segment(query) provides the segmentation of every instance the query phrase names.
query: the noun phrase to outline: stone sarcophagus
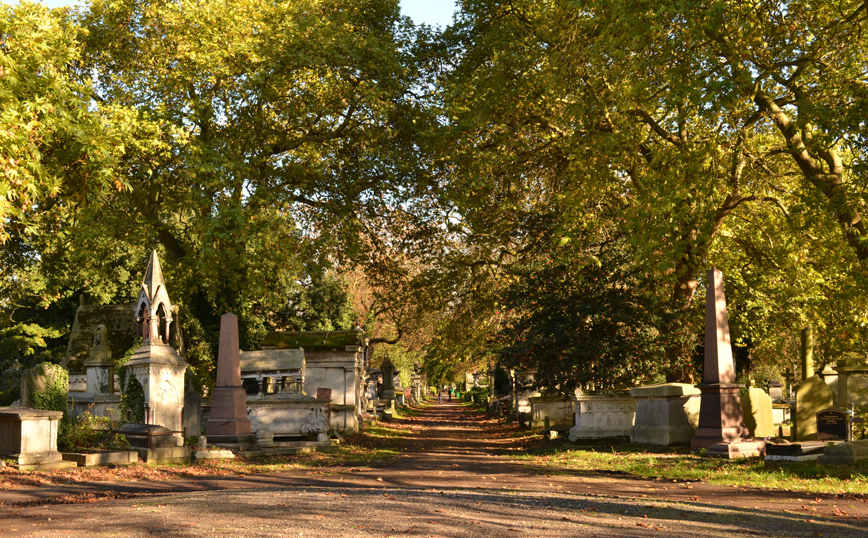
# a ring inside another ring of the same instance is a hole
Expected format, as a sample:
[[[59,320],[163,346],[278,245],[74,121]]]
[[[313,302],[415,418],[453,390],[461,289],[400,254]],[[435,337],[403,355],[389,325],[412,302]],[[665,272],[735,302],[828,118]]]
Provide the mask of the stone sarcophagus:
[[[572,442],[578,439],[592,439],[616,437],[629,437],[636,418],[636,399],[626,393],[625,395],[588,395],[574,396],[575,408],[575,417],[574,426],[570,429],[569,438]]]
[[[331,404],[330,398],[318,399],[305,394],[304,385],[306,364],[304,350],[297,349],[278,349],[243,352],[241,356],[241,378],[247,389],[247,416],[254,432],[269,432],[276,441],[301,438],[315,437],[317,441],[327,442]]]
[[[360,327],[347,331],[324,331],[274,332],[267,335],[262,345],[263,352],[269,352],[302,348],[305,362],[304,369],[304,390],[310,394],[315,394],[320,389],[331,389],[331,400],[330,427],[339,432],[350,433],[360,431],[365,391],[364,375],[367,367],[367,354],[369,350],[365,333]]]

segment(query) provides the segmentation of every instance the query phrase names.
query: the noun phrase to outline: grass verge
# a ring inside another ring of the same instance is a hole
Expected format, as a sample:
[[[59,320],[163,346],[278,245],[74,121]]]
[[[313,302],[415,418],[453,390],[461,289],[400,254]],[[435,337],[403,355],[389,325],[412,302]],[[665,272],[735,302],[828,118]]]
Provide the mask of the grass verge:
[[[59,484],[72,484],[96,481],[160,481],[209,476],[242,476],[275,473],[292,470],[309,469],[318,473],[324,468],[333,468],[332,472],[341,472],[346,469],[355,470],[360,467],[374,467],[381,466],[395,458],[401,453],[403,439],[408,434],[400,421],[367,427],[363,432],[345,436],[347,442],[330,451],[293,455],[277,455],[251,459],[238,458],[233,460],[204,460],[189,464],[147,464],[141,463],[125,466],[85,468],[75,468],[53,471],[21,473],[9,467],[0,468],[0,489],[11,489]]]
[[[644,447],[628,444],[592,446],[571,448],[562,443],[555,445],[545,443],[516,458],[548,474],[566,474],[574,472],[597,472],[620,473],[638,478],[683,481],[701,481],[709,484],[773,490],[782,490],[812,493],[868,495],[868,464],[846,465],[822,465],[812,462],[786,464],[768,463],[756,458],[733,460],[703,457],[689,452],[685,449],[666,452],[653,452]]]

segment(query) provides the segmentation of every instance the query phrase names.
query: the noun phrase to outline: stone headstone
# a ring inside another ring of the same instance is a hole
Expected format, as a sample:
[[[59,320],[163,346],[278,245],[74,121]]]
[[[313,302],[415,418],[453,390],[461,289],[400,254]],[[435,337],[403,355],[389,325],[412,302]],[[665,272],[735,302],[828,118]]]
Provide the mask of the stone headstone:
[[[750,437],[759,438],[774,437],[776,433],[773,418],[772,398],[761,389],[752,387],[747,390],[746,398],[742,399],[742,408],[745,424],[749,431]]]
[[[202,424],[202,398],[195,390],[191,383],[188,383],[185,390],[184,401],[184,405],[182,417],[182,426],[187,437],[195,437],[201,434]]]
[[[59,411],[63,413],[67,412],[68,406],[69,378],[67,371],[61,366],[54,364],[43,362],[25,371],[21,381],[21,398],[20,407],[47,410]]]
[[[704,383],[698,386],[702,392],[699,424],[694,436],[691,440],[691,449],[696,450],[716,445],[719,453],[720,443],[728,443],[742,439],[750,434],[745,426],[739,392],[742,385],[736,384],[722,273],[714,267],[707,273],[706,284],[706,317],[704,371]],[[714,453],[724,457],[749,455],[749,447],[742,447],[738,451],[726,454]],[[764,444],[760,443],[757,446],[764,450]]]
[[[784,374],[785,382],[785,393],[787,398],[793,398],[794,394],[793,395],[792,385],[794,377],[795,377],[792,371],[788,368]]]
[[[215,435],[223,436],[232,435],[248,435],[252,433],[251,422],[247,417],[246,395],[241,383],[240,355],[237,316],[228,312],[221,317],[221,325],[216,385],[212,394],[210,419],[205,424],[206,435],[210,436]]]
[[[816,419],[818,440],[823,441],[844,441],[848,440],[848,421],[849,417],[847,413],[838,409],[831,408],[820,411],[816,414]]]
[[[822,379],[817,376],[812,376],[802,383],[796,391],[795,439],[800,441],[817,439],[817,427],[816,416],[817,412],[833,407],[833,395],[831,390]]]
[[[801,441],[816,440],[818,435],[816,417],[817,413],[833,406],[834,396],[827,384],[818,376],[814,375],[813,360],[813,336],[811,327],[806,327],[801,332],[801,364],[804,380],[796,390],[796,408],[794,440]]]
[[[381,396],[382,400],[391,401],[395,399],[394,380],[394,367],[387,355],[381,367],[383,379],[383,384]]]
[[[144,390],[144,423],[164,426],[174,432],[181,432],[184,401],[184,373],[188,365],[182,356],[170,343],[177,332],[171,325],[178,310],[169,299],[156,251],[151,256],[144,276],[135,309],[132,315],[139,325],[142,337],[142,344],[123,367],[134,376]]]

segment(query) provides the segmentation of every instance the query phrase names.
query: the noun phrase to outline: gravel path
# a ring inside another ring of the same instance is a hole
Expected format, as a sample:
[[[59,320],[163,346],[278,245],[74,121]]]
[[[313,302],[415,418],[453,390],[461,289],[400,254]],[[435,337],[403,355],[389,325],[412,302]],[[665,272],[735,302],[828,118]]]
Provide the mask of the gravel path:
[[[301,471],[265,476],[193,479],[159,483],[97,483],[0,492],[0,536],[149,537],[238,536],[378,537],[401,536],[448,537],[516,537],[749,536],[868,537],[868,505],[864,500],[777,492],[764,492],[583,473],[548,476],[502,456],[510,450],[510,439],[491,435],[493,424],[450,403],[431,406],[424,416],[413,420],[407,453],[386,468]],[[54,496],[80,495],[82,500],[94,501],[93,495],[134,495],[134,497],[68,504],[39,504],[39,500]]]

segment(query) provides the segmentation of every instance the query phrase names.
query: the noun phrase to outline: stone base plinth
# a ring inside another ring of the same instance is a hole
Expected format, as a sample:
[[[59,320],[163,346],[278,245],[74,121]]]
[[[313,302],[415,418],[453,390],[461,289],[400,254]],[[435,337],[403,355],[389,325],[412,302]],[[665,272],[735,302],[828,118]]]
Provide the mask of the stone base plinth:
[[[257,441],[255,434],[244,434],[240,435],[211,435],[207,436],[208,443],[219,444],[255,444]]]
[[[725,443],[743,439],[749,437],[749,433],[744,423],[739,391],[744,385],[733,383],[713,383],[699,385],[702,396],[699,419],[699,423],[694,436],[690,441],[691,449],[696,450],[707,448],[718,443]]]
[[[210,418],[205,424],[205,431],[207,436],[218,435],[240,435],[252,433],[251,421],[247,417],[246,393],[242,387],[216,387],[211,398],[211,405]]]
[[[65,461],[73,462],[80,467],[89,467],[109,465],[124,465],[138,462],[138,452],[134,451],[105,451],[101,452],[85,454],[75,453],[62,453],[62,456]]]
[[[241,419],[230,419],[226,420],[216,419],[211,419],[206,422],[205,427],[206,434],[209,438],[213,436],[238,435],[246,435],[252,433],[252,428],[251,421],[246,418]]]
[[[636,399],[631,396],[576,396],[575,401],[575,410],[574,425],[569,431],[569,441],[575,441],[581,439],[595,439],[617,437],[629,437],[635,421],[636,411]]]
[[[765,442],[753,440],[738,440],[740,441],[724,442],[714,444],[708,447],[705,455],[709,457],[715,457],[729,459],[734,459],[752,457],[763,457],[765,454]]]
[[[136,449],[138,454],[139,460],[149,463],[189,463],[191,460],[191,451],[190,447],[180,446],[178,447],[146,448],[140,448]]]
[[[20,472],[50,471],[72,468],[77,466],[75,462],[73,462],[62,460],[42,463],[26,464],[19,464],[13,463],[9,464],[10,467],[19,471]]]
[[[217,450],[197,450],[192,452],[192,460],[195,461],[207,459],[235,459],[235,454],[231,450],[219,449]]]
[[[632,388],[630,393],[636,400],[635,424],[630,430],[630,438],[632,443],[667,446],[688,444],[696,427],[700,405],[700,391],[691,384],[671,383]]]

